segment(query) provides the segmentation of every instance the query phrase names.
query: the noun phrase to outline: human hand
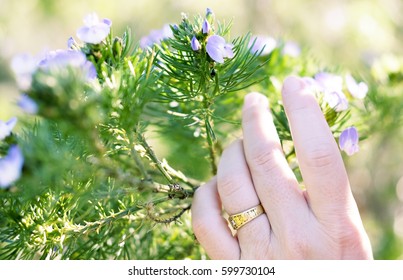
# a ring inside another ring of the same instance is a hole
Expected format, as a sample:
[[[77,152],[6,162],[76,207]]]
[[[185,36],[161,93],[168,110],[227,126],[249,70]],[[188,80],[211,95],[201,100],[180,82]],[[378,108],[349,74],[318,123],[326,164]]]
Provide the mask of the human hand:
[[[306,189],[302,190],[284,156],[266,99],[262,94],[252,93],[245,97],[242,122],[243,132],[243,140],[237,140],[223,152],[218,168],[217,176],[196,191],[192,207],[192,221],[194,232],[198,240],[212,259],[372,259],[372,250],[351,191],[347,174],[337,145],[314,95],[309,91],[303,81],[296,77],[288,77],[284,83],[282,92],[284,106],[290,125],[298,161]],[[237,236],[233,237],[226,221],[222,216],[222,207],[230,216],[260,204],[266,212],[238,229]]]

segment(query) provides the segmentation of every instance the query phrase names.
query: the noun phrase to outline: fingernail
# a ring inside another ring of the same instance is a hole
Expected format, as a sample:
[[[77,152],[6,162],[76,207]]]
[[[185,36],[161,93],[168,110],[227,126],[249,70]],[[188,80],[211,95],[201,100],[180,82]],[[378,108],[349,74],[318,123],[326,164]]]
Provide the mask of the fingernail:
[[[244,101],[243,109],[245,109],[256,106],[263,106],[267,108],[268,106],[268,99],[263,95],[257,92],[251,92],[245,96]]]
[[[304,82],[299,78],[294,76],[290,76],[286,78],[283,84],[283,91],[285,91],[289,93],[294,92],[300,90],[304,88]]]

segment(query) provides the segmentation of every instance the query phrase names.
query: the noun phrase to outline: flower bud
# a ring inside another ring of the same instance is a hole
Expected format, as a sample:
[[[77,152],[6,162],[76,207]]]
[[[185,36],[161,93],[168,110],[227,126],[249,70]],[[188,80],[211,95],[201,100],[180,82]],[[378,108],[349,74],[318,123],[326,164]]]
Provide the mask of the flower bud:
[[[113,42],[113,46],[112,49],[114,57],[120,58],[122,54],[123,44],[122,39],[115,37]]]
[[[214,22],[214,20],[215,16],[213,11],[211,10],[213,9],[207,8],[206,11],[206,18],[209,22],[213,24]]]
[[[208,21],[207,20],[206,18],[203,23],[202,30],[203,34],[207,34],[209,33],[211,28],[210,29],[210,25]]]
[[[191,47],[193,51],[199,51],[201,49],[201,45],[200,43],[194,35],[191,41]]]
[[[76,43],[73,37],[70,37],[67,41],[67,45],[68,49],[74,49],[74,48],[76,45]]]

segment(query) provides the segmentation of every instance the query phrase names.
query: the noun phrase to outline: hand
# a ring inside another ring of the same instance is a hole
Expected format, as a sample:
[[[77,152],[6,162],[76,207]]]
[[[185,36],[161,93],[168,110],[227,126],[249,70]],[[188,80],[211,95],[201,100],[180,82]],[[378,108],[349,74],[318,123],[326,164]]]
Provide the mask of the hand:
[[[218,168],[217,176],[196,191],[192,208],[192,221],[194,232],[198,240],[212,259],[372,259],[372,250],[351,191],[347,174],[337,145],[315,98],[300,78],[290,76],[285,80],[282,91],[284,107],[289,121],[298,161],[306,189],[302,190],[284,156],[266,99],[262,94],[252,93],[245,97],[242,122],[243,132],[243,140],[236,141],[223,152]],[[241,227],[234,238],[226,221],[222,216],[222,207],[230,216],[260,204],[264,207],[265,213]]]

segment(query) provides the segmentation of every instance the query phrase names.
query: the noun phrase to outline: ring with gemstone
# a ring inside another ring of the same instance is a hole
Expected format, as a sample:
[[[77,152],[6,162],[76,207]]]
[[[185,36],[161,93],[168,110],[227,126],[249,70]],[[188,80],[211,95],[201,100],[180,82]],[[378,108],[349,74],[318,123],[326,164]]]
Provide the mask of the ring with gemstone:
[[[243,226],[249,222],[253,220],[265,212],[261,204],[258,204],[260,205],[251,208],[239,213],[235,214],[229,216],[228,219],[230,225],[234,231],[238,230]]]

